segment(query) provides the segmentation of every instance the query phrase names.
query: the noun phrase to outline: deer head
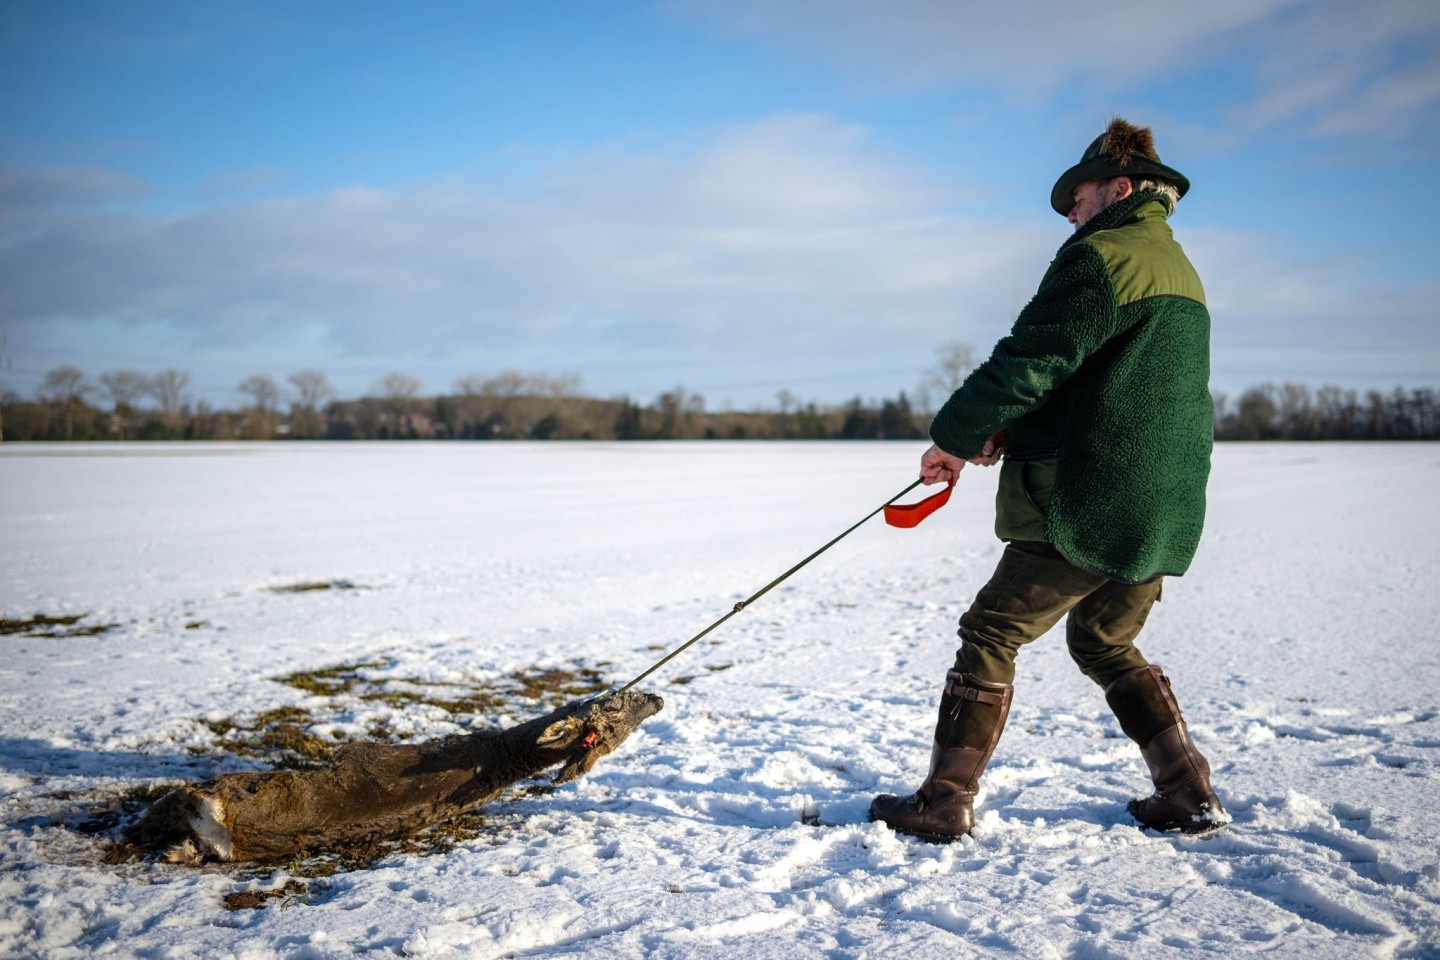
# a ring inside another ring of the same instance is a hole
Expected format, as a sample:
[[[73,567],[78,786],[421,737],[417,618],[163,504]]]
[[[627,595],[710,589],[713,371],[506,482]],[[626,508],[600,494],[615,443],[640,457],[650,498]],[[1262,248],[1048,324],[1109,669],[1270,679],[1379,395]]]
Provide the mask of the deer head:
[[[552,778],[554,783],[564,783],[586,774],[600,758],[612,752],[645,720],[663,708],[663,699],[657,695],[629,690],[606,693],[576,705],[574,712],[546,726],[535,742],[542,749],[564,751],[565,757],[564,767]]]

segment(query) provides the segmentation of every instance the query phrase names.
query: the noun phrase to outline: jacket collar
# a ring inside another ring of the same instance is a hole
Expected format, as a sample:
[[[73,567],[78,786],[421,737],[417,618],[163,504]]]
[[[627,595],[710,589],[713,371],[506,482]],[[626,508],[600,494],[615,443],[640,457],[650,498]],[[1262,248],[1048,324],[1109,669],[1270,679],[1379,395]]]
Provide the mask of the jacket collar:
[[[1062,249],[1089,236],[1097,231],[1116,228],[1130,222],[1158,216],[1163,219],[1168,218],[1170,211],[1167,200],[1163,194],[1155,191],[1140,191],[1113,204],[1094,216],[1062,244]]]

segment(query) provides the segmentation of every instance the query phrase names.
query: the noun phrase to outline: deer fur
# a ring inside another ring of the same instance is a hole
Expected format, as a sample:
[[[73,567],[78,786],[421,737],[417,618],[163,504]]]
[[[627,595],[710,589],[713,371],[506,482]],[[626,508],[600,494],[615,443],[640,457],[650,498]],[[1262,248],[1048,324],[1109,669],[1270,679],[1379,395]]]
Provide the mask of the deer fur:
[[[562,763],[552,782],[564,783],[584,775],[602,757],[612,752],[646,719],[664,707],[660,696],[625,690],[567,704],[549,714],[508,729],[457,736],[417,744],[355,743],[342,748],[333,762],[316,770],[226,774],[203,782],[185,785],[157,800],[138,823],[126,833],[126,839],[141,849],[163,849],[171,862],[276,860],[345,843],[391,839],[413,834],[498,798],[509,785]]]

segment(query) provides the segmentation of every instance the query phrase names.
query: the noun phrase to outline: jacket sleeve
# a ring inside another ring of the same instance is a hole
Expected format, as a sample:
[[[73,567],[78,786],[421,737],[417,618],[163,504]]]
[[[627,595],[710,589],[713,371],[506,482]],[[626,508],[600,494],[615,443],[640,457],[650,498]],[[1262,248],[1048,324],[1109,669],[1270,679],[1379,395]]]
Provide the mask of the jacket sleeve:
[[[1079,242],[1062,249],[1047,272],[1036,295],[1021,312],[1010,334],[998,342],[990,357],[977,367],[939,410],[929,429],[934,444],[962,460],[980,452],[986,439],[1015,420],[1036,409],[1118,330],[1115,292],[1104,259],[1087,243]]]

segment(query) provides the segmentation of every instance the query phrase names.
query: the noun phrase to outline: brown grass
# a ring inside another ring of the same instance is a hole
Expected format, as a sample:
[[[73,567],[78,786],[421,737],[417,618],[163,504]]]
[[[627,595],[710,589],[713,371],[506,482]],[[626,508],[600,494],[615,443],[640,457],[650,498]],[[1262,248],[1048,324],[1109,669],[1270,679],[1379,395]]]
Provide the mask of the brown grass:
[[[0,617],[0,635],[16,635],[38,638],[71,638],[99,636],[119,627],[119,624],[108,623],[80,626],[76,625],[89,614],[54,617],[38,614],[27,619],[21,620]]]

